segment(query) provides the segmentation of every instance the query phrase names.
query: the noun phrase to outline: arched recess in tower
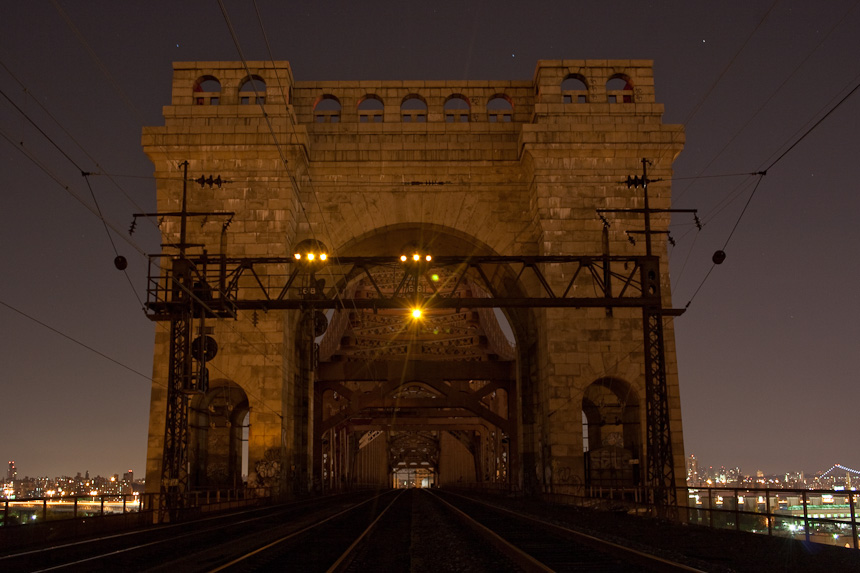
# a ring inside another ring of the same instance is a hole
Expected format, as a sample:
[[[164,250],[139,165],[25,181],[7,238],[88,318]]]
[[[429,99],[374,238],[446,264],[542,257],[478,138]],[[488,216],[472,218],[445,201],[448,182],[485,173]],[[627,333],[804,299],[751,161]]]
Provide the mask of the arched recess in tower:
[[[372,270],[372,280],[366,276],[336,286],[348,298],[373,298],[379,290],[389,294],[400,286],[415,253],[421,255],[417,284],[409,293],[422,313],[417,317],[406,309],[341,309],[330,313],[325,333],[318,337],[313,377],[312,470],[314,486],[327,490],[374,484],[387,487],[422,486],[480,482],[504,484],[516,483],[522,439],[522,393],[532,392],[529,381],[518,376],[518,356],[529,333],[530,310],[501,311],[493,308],[434,309],[434,296],[491,298],[490,289],[481,276],[466,268],[432,268],[425,256],[490,254],[487,248],[449,229],[404,226],[383,229],[337,250],[340,256],[391,256],[392,265]],[[522,296],[525,290],[501,264],[489,278],[493,291]],[[405,263],[400,261],[401,252],[408,255]]]
[[[229,380],[220,379],[211,382],[208,391],[195,397],[191,403],[189,421],[190,436],[189,443],[190,482],[200,489],[237,488],[243,485],[243,472],[248,471],[243,466],[243,436],[249,412],[248,396],[240,386]]]
[[[640,398],[635,389],[625,381],[615,378],[602,378],[587,386],[582,399],[585,475],[586,486],[622,488],[642,485],[640,468],[643,451],[641,440],[641,418],[645,413],[640,411]]]

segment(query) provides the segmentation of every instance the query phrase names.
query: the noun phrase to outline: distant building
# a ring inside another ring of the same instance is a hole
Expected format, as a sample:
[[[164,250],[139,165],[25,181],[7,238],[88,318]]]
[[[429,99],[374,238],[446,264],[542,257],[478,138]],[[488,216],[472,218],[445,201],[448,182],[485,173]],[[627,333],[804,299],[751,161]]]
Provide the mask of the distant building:
[[[9,461],[8,463],[7,478],[7,482],[11,482],[17,479],[17,470],[15,465],[15,461]]]

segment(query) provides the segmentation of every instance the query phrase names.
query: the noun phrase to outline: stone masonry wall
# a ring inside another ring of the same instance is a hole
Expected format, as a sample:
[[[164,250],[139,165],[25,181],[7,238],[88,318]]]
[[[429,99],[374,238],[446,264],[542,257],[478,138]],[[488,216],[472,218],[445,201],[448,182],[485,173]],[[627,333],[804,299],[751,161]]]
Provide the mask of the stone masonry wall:
[[[621,183],[629,176],[641,173],[641,158],[650,160],[649,176],[665,180],[649,187],[652,207],[669,208],[672,163],[685,142],[682,127],[662,124],[663,105],[656,103],[651,61],[632,60],[539,60],[532,81],[294,81],[288,62],[248,62],[256,91],[249,89],[247,70],[241,62],[187,62],[174,65],[172,103],[164,108],[165,126],[144,128],[143,147],[155,165],[159,211],[178,211],[181,191],[180,162],[188,160],[191,177],[214,174],[230,182],[219,188],[194,188],[188,209],[236,211],[225,240],[228,256],[289,256],[292,246],[309,237],[323,241],[333,254],[393,254],[403,236],[432,237],[446,254],[487,253],[505,255],[602,255],[605,243],[613,254],[644,254],[644,240],[631,246],[625,231],[642,227],[641,219],[613,217],[606,236],[595,209],[642,207],[642,193]],[[584,389],[598,378],[615,377],[631,385],[645,404],[641,313],[638,309],[536,310],[532,313],[536,334],[514,321],[520,350],[536,345],[536,379],[519,384],[533,392],[534,411],[519,419],[535,419],[534,426],[521,431],[521,452],[534,452],[537,467],[529,468],[545,485],[582,483],[583,465],[581,405]],[[251,405],[250,466],[274,450],[288,462],[295,454],[297,429],[293,427],[296,313],[259,311],[254,325],[250,313],[242,312],[237,321],[220,321],[213,328],[222,350],[212,363],[213,375],[230,379],[246,391]],[[158,483],[163,442],[168,336],[161,330],[157,333],[146,483]],[[676,475],[683,480],[684,468],[680,404],[672,324],[666,323],[667,362]],[[204,243],[210,253],[219,253],[222,237],[219,223],[189,224],[189,241]],[[665,240],[656,236],[653,251],[663,258],[662,286],[665,306],[671,306]],[[166,219],[162,226],[165,242],[177,241],[178,224]],[[565,280],[558,268],[544,269],[553,285]],[[654,219],[655,229],[666,229],[668,217]],[[575,90],[564,87],[570,77],[582,82]],[[535,285],[524,283],[519,288],[534,292]],[[641,410],[644,443],[644,406]]]

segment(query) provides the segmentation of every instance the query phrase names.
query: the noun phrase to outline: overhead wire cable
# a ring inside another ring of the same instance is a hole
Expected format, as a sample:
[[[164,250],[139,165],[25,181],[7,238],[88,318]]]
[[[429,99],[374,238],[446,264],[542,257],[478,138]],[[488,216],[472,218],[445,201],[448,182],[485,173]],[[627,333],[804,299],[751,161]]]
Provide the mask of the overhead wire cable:
[[[841,18],[839,18],[817,44],[809,51],[804,59],[794,67],[792,71],[785,79],[771,94],[766,100],[741,127],[706,166],[704,170],[713,163],[746,128],[798,72],[800,69],[857,6],[860,2],[859,0],[848,8]],[[860,83],[834,107],[826,114],[789,148],[766,168],[750,175],[757,175],[759,178],[752,193],[754,194],[757,189],[763,175],[780,160],[807,135],[859,87]],[[705,226],[737,198],[738,187],[717,204],[717,211],[708,216],[703,223]],[[727,244],[738,225],[752,198],[752,194],[748,199],[725,244]],[[691,187],[692,183],[673,197],[673,201],[681,197]],[[713,269],[713,265],[696,290],[693,296],[699,291]],[[689,258],[689,253],[679,274],[682,275]],[[798,134],[803,128],[799,128],[794,135]],[[692,302],[692,298],[686,305],[688,306]]]
[[[62,181],[58,175],[53,172],[33,155],[29,150],[13,141],[11,137],[0,129],[0,135],[5,139],[16,149],[29,159],[47,175],[95,216],[109,227],[127,243],[144,256],[147,256],[144,250],[132,240],[126,237],[124,232],[120,230],[99,213],[96,209],[81,197],[76,192],[72,190],[71,186]]]
[[[823,35],[819,41],[794,68],[790,74],[774,89],[770,95],[724,145],[716,155],[700,171],[706,171],[731,145],[737,138],[752,122],[771,102],[785,87],[792,78],[794,78],[803,66],[840,25],[845,21],[850,13],[860,4],[860,0],[856,0],[845,12],[841,17],[837,18],[833,26]],[[691,187],[689,185],[672,199],[679,199]]]
[[[88,178],[89,173],[85,170],[49,135],[22,109],[0,88],[0,93],[43,137],[64,157],[78,170],[85,180],[89,190],[95,206],[95,214],[102,222],[109,241],[116,256],[120,256],[110,231],[107,221],[102,212],[97,198]],[[139,303],[143,304],[126,270],[122,269]]]
[[[152,382],[152,378],[117,360],[81,341],[55,328],[27,313],[4,301],[0,300],[0,304],[12,311],[45,328],[82,347],[139,376]]]
[[[65,184],[60,178],[44,165],[22,146],[20,147],[8,136],[1,131],[0,134],[14,147],[20,151],[65,190],[69,193],[92,213],[102,221],[106,227],[111,229],[143,256],[148,258],[146,252],[132,240],[126,237],[126,233],[118,229],[103,216],[97,202],[95,209],[74,192],[69,185]],[[59,5],[56,0],[52,0],[52,2],[67,24],[74,33],[123,101],[142,126],[144,122],[140,113],[118,84],[104,64],[103,64],[78,28],[74,24],[68,14]],[[25,114],[21,114],[25,117],[70,161],[86,177],[87,173],[45,133]],[[141,300],[130,279],[126,271],[126,276],[135,294],[139,301]],[[266,405],[263,400],[259,398],[259,402],[274,413],[280,416],[281,414]],[[145,377],[150,381],[166,388],[166,384],[160,382],[149,377]],[[85,153],[98,165],[98,163],[78,144]],[[245,390],[248,395],[256,397],[254,394]],[[92,189],[87,179],[87,183],[92,193]],[[140,208],[133,200],[132,202],[135,206]],[[66,130],[57,122],[65,133]],[[53,117],[50,113],[45,110],[49,116]],[[167,151],[162,145],[162,149],[167,153]],[[44,325],[48,328],[54,330],[50,326]],[[111,237],[111,244],[115,246]],[[3,96],[9,99],[4,92]],[[78,142],[69,134],[76,143]],[[226,377],[227,374],[221,371]],[[132,199],[126,195],[130,200]],[[219,370],[213,366],[214,369]]]
[[[307,223],[312,239],[319,242],[308,212],[301,197],[301,192],[294,175],[290,172],[287,159],[270,119],[256,89],[256,85],[252,83],[257,101],[267,125],[271,136],[280,156],[282,165],[288,177],[297,202]],[[253,77],[243,51],[239,39],[223,1],[219,0],[219,5],[234,44],[249,78]],[[333,236],[323,215],[323,211],[312,179],[308,176],[308,180],[311,190],[311,195],[314,199],[320,212],[320,218],[325,233],[328,237],[336,259],[336,251],[333,247]],[[268,41],[268,37],[263,26],[260,14],[255,3],[255,8],[270,57],[272,57],[271,47]],[[281,94],[284,99],[285,105],[290,105],[280,83],[280,76],[275,72]],[[345,307],[344,302],[336,285],[333,291],[335,296],[341,303],[341,307]],[[293,129],[296,127],[289,112],[287,118]],[[333,280],[330,267],[326,266],[329,276]],[[273,69],[277,70],[274,59],[272,59]]]
[[[682,121],[682,127],[686,127],[699,112],[714,91],[744,51],[751,40],[762,26],[776,6],[780,0],[775,0],[773,2],[740,46],[734,53],[731,58],[705,92]],[[663,152],[659,154],[654,163],[655,165],[660,162],[670,150],[676,141],[676,135],[673,133],[670,143],[666,144]],[[691,184],[677,194],[673,194],[672,200],[674,204],[674,201],[685,193],[695,180],[709,176],[699,176],[677,179],[692,179]],[[672,181],[677,180],[672,177]]]
[[[12,71],[6,64],[0,61],[0,64],[19,86],[26,95],[39,106],[42,111],[59,127],[62,131],[92,162],[102,172],[90,172],[89,175],[95,175],[106,176],[135,207],[142,211],[144,210],[125,189],[116,182],[111,174],[107,173],[97,160],[81,143],[51,112],[48,108],[39,101],[27,87]],[[142,178],[154,178],[151,176],[146,176],[126,175],[117,177]],[[33,123],[31,118],[25,112],[21,112],[27,120]]]
[[[809,128],[791,145],[765,168],[762,170],[766,173],[786,156],[799,144],[808,136],[825,120],[852,96],[860,87],[860,81],[854,87],[817,121]],[[858,76],[852,81],[857,81]]]
[[[819,126],[834,112],[852,96],[860,87],[860,83],[858,83],[834,105],[775,159],[768,164],[766,168],[759,173],[759,178],[729,234],[721,250],[725,249],[739,225],[759,187],[759,186],[765,174],[782,160]],[[693,294],[684,308],[688,308],[707,280],[713,270],[715,263],[714,263]]]

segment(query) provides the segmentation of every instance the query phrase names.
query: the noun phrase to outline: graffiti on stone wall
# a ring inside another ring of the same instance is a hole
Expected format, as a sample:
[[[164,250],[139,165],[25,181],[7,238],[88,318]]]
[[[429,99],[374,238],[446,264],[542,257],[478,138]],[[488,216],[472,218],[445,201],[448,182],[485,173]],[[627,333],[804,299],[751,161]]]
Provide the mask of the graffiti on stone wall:
[[[249,476],[248,487],[267,488],[274,487],[278,485],[282,464],[280,453],[277,448],[269,448],[265,453],[262,459],[258,460],[255,464],[253,474]]]

